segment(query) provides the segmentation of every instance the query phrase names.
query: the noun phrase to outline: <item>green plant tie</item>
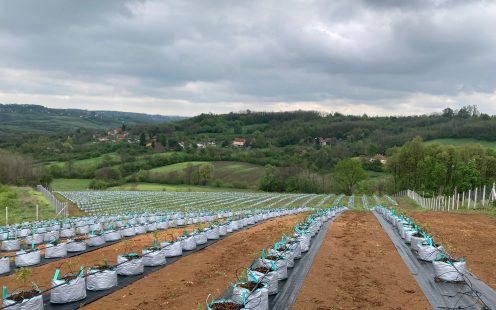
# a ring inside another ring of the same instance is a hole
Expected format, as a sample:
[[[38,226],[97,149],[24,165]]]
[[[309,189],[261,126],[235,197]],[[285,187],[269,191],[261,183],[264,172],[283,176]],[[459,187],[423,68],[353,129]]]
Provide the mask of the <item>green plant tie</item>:
[[[60,269],[56,269],[53,279],[53,281],[56,281],[58,278],[60,271]]]
[[[257,282],[258,284],[259,280],[254,274],[253,276],[253,274],[249,269],[248,273],[249,277],[254,281],[252,282]]]
[[[80,266],[80,271],[79,276],[83,276],[84,270],[84,266]]]
[[[242,302],[244,306],[246,303],[246,295],[244,290],[242,293]]]
[[[3,300],[6,300],[7,298],[7,287],[5,286],[3,286]]]
[[[34,250],[35,249],[35,245],[33,242],[31,245],[31,249]]]
[[[274,250],[277,250],[279,248],[279,244],[277,241],[274,246]]]
[[[157,241],[158,240],[154,239],[154,248],[157,248]]]
[[[278,269],[276,264],[272,261],[271,262],[270,260],[271,264],[273,270],[277,270]]]
[[[266,255],[265,249],[262,250],[261,258],[264,259],[265,259]]]

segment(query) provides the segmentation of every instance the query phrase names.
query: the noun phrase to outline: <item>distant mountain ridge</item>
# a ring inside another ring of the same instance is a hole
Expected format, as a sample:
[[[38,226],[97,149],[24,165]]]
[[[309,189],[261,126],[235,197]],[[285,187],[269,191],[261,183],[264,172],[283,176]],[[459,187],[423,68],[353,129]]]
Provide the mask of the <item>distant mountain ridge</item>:
[[[48,108],[40,105],[22,104],[0,104],[0,143],[19,138],[19,135],[23,136],[29,134],[42,134],[59,133],[65,131],[71,131],[79,128],[94,129],[106,129],[118,127],[123,124],[136,124],[159,123],[183,120],[187,117],[177,116],[152,115],[141,113],[113,111],[92,111],[81,109],[60,109]]]

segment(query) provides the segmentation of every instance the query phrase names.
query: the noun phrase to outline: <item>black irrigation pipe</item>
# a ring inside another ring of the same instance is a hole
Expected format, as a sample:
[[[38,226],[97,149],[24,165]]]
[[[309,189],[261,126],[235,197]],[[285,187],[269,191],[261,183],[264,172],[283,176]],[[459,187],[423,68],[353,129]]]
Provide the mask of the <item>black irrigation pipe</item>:
[[[435,279],[435,272],[432,263],[419,260],[416,255],[404,241],[394,227],[383,218],[381,214],[374,210],[373,213],[393,243],[404,262],[407,266],[425,295],[433,309],[465,309],[496,310],[496,291],[491,288],[473,275],[469,273],[464,277],[465,282],[460,283],[438,282]],[[485,304],[478,302],[479,297]],[[477,296],[474,296],[474,292],[477,292]]]
[[[79,309],[81,306],[89,304],[95,301],[121,289],[145,277],[150,274],[170,265],[184,257],[200,251],[213,244],[227,237],[242,231],[256,226],[265,222],[281,218],[282,216],[272,218],[260,221],[254,224],[248,225],[238,230],[220,237],[214,240],[208,240],[204,245],[198,245],[194,250],[188,251],[183,250],[183,254],[180,256],[166,258],[166,264],[158,266],[144,268],[144,273],[132,276],[124,276],[118,275],[118,285],[108,290],[96,291],[86,291],[87,296],[83,300],[62,304],[56,304],[50,303],[50,295],[48,294],[43,295],[44,309],[47,310],[72,310]],[[289,214],[283,216],[297,215],[295,214]]]
[[[106,242],[101,245],[97,246],[87,246],[87,249],[83,251],[73,252],[68,252],[66,256],[62,257],[52,258],[46,258],[41,254],[40,263],[27,266],[23,266],[29,268],[34,268],[38,267],[61,260],[71,258],[110,246],[123,241],[131,239],[148,234],[153,234],[153,232],[147,232],[142,234],[137,234],[133,236],[125,237],[121,237],[121,239]],[[10,265],[10,271],[7,273],[0,274],[0,279],[5,276],[11,275],[15,273],[16,269],[23,268],[21,267],[16,267],[15,262],[11,262]],[[163,230],[155,230],[158,231],[166,231],[173,228],[186,228],[191,225],[184,225],[180,226],[170,227]],[[11,255],[6,257],[14,257],[20,255],[26,255],[24,254],[17,254],[15,255]],[[86,242],[92,237],[85,239]],[[42,250],[46,248],[41,248],[37,250]],[[96,235],[99,236],[104,236],[102,235]]]

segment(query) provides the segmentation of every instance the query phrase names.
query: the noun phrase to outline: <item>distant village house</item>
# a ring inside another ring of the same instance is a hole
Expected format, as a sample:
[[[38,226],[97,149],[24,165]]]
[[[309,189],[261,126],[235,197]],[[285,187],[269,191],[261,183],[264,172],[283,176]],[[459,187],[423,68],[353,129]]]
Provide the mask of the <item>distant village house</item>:
[[[233,146],[238,147],[244,147],[246,143],[246,139],[240,138],[235,138],[233,142],[232,143]]]

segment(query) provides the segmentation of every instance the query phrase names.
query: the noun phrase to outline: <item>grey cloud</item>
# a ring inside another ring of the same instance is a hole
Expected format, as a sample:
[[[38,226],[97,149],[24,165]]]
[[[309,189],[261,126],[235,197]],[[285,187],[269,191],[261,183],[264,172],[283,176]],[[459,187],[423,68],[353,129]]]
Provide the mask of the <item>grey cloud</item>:
[[[37,94],[49,102],[48,96],[64,96],[84,106],[84,98],[101,99],[104,106],[108,97],[117,96],[135,103],[137,98],[149,98],[151,102],[135,107],[140,111],[144,108],[156,112],[164,101],[164,113],[173,113],[175,108],[171,102],[185,102],[203,112],[213,106],[216,112],[230,112],[229,103],[236,107],[243,104],[271,108],[277,102],[294,103],[303,102],[333,109],[335,102],[364,103],[374,111],[393,106],[395,102],[421,106],[426,103],[412,101],[408,98],[439,98],[438,105],[442,105],[444,97],[454,98],[469,93],[486,94],[481,106],[496,111],[489,103],[496,88],[495,58],[496,34],[490,31],[496,27],[496,3],[488,1],[422,0],[394,1],[390,0],[332,1],[160,1],[23,1],[0,1],[0,67],[9,72],[9,76],[0,78],[0,101],[30,98]]]

